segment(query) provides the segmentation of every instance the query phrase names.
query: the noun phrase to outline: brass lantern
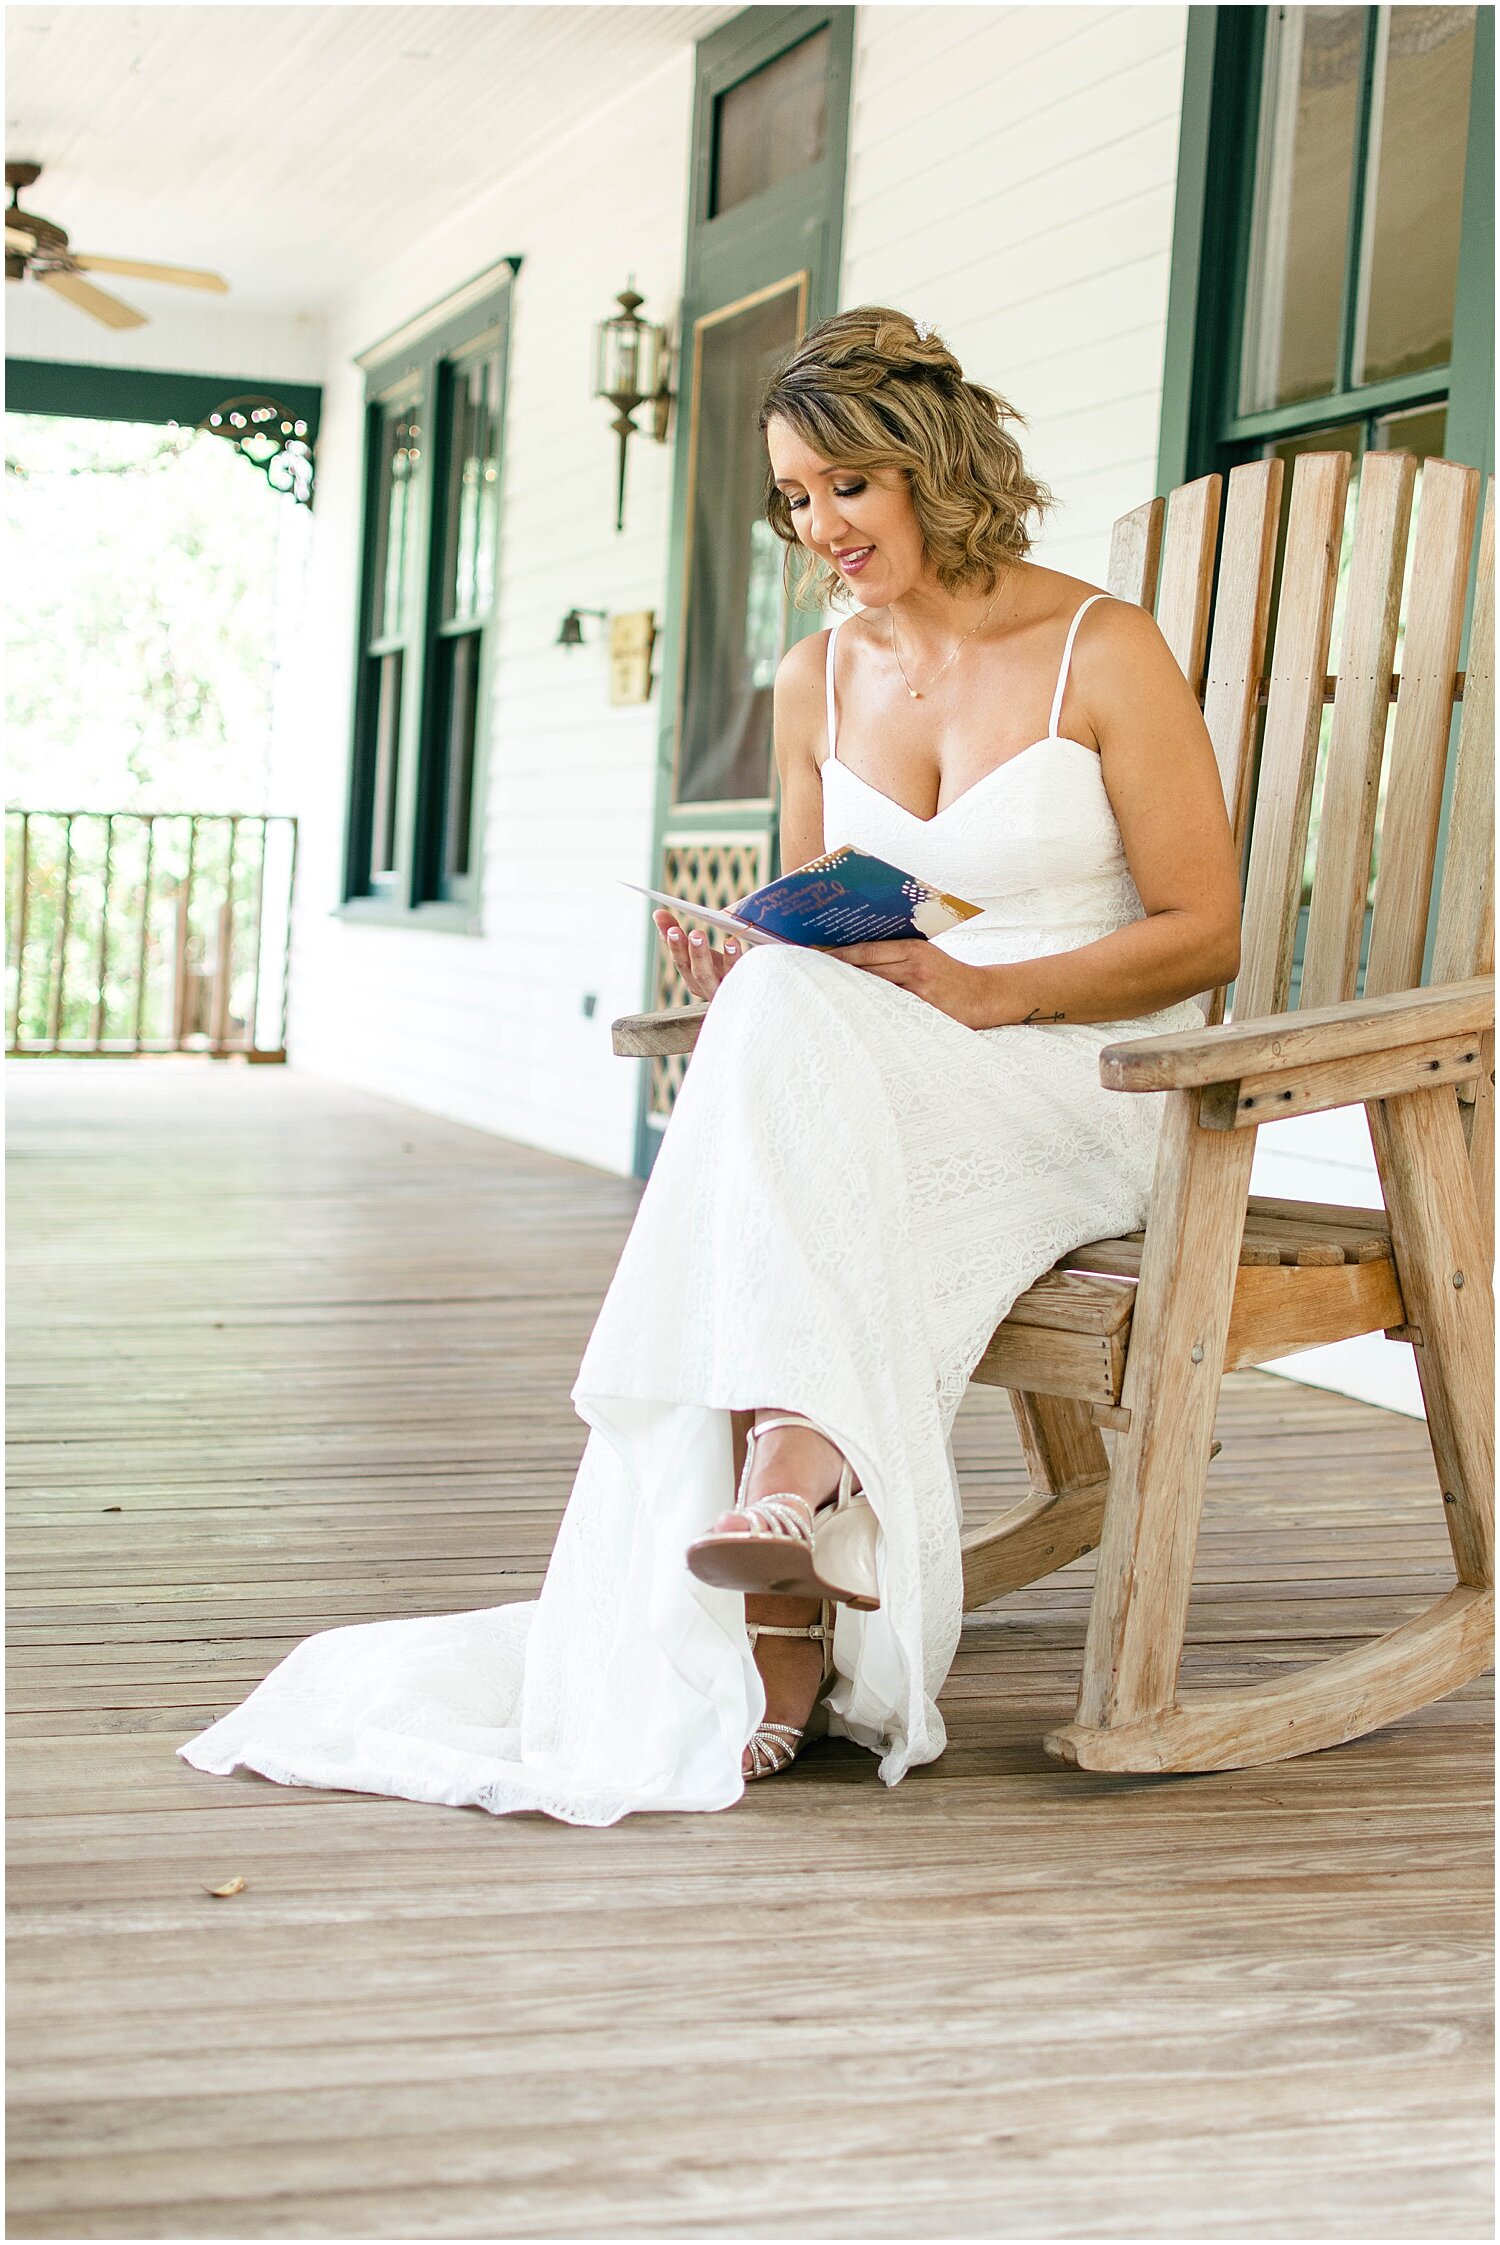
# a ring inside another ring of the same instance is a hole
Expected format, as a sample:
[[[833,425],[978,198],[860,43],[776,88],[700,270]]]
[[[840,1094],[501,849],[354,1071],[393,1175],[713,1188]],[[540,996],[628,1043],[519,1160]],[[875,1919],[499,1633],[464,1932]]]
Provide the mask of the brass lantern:
[[[619,441],[617,484],[617,531],[622,530],[628,438],[639,432],[632,415],[644,403],[654,407],[650,432],[658,442],[666,440],[670,413],[670,347],[664,327],[640,320],[637,308],[645,301],[630,285],[616,297],[622,311],[597,325],[595,332],[593,395],[610,403],[616,411],[612,427]]]

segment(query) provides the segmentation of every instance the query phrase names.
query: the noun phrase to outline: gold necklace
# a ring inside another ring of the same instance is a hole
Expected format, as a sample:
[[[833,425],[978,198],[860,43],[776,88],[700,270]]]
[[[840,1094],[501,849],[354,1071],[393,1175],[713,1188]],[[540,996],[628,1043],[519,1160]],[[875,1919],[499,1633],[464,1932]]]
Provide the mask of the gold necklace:
[[[961,637],[950,654],[929,679],[927,688],[919,689],[913,686],[901,660],[894,604],[890,610],[892,629],[892,643],[897,665],[911,699],[920,699],[952,663],[962,649],[988,619],[999,596],[1002,585],[998,584],[986,609],[973,627]]]

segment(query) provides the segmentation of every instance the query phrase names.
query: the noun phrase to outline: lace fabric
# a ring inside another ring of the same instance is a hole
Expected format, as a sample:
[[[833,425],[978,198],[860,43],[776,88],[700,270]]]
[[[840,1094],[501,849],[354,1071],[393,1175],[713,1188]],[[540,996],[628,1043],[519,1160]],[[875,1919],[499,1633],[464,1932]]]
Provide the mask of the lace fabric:
[[[939,1697],[961,1621],[960,1507],[949,1433],[972,1368],[1015,1297],[1070,1248],[1144,1223],[1163,1099],[1102,1089],[1098,1050],[1120,1036],[1200,1023],[1191,1004],[1126,1022],[968,1030],[908,993],[819,954],[764,946],[739,962],[714,1000],[658,1159],[579,1370],[572,1400],[591,1431],[539,1601],[467,1614],[359,1625],[308,1638],[238,1708],[179,1750],[202,1770],[249,1768],[275,1779],[607,1824],[634,1810],[717,1810],[740,1798],[742,1749],[766,1711],[738,1596],[696,1582],[683,1551],[733,1499],[731,1410],[770,1405],[811,1417],[850,1458],[881,1522],[881,1610],[837,1611],[829,1727],[877,1753],[887,1784],[943,1751]],[[825,765],[826,846],[854,841],[985,907],[942,943],[964,958],[1008,961],[1084,944],[1141,915],[1095,755],[1054,737],[1003,767],[932,822],[917,821],[839,764]]]

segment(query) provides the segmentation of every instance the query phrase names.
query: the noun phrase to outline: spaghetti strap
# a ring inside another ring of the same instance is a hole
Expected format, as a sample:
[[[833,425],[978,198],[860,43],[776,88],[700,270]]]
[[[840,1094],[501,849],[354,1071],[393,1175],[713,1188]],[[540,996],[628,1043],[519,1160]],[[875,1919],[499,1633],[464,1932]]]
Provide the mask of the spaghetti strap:
[[[835,649],[838,630],[844,622],[848,620],[847,616],[838,616],[829,629],[825,663],[826,697],[827,761],[836,761],[836,727],[837,721],[835,695]]]
[[[1074,643],[1081,619],[1089,607],[1099,600],[1111,597],[1108,593],[1097,593],[1088,597],[1075,611],[1068,630],[1059,671],[1049,719],[1048,738],[1053,740],[1057,736]]]

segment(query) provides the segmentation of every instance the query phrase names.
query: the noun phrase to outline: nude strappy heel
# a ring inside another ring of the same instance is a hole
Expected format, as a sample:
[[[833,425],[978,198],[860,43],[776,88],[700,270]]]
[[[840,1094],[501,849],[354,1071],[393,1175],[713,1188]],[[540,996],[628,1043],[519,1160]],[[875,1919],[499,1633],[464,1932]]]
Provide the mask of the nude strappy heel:
[[[762,1434],[787,1425],[819,1430],[803,1415],[788,1413],[766,1418],[749,1430],[744,1469],[734,1503],[751,1525],[751,1533],[708,1535],[688,1546],[687,1563],[696,1578],[714,1586],[754,1594],[812,1596],[871,1612],[880,1606],[877,1572],[878,1523],[866,1497],[854,1491],[852,1466],[843,1460],[836,1498],[815,1508],[799,1492],[774,1492],[751,1503],[745,1501],[755,1440]]]
[[[826,1695],[835,1675],[833,1656],[834,1621],[831,1602],[823,1601],[818,1622],[805,1628],[763,1624],[746,1624],[752,1649],[760,1635],[823,1641],[823,1674],[808,1720],[801,1729],[785,1724],[764,1721],[753,1733],[746,1747],[750,1765],[743,1771],[746,1783],[778,1774],[790,1766],[804,1746],[826,1733],[828,1726]]]

